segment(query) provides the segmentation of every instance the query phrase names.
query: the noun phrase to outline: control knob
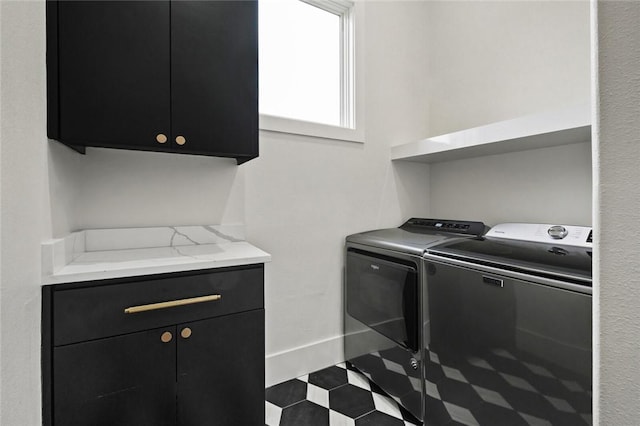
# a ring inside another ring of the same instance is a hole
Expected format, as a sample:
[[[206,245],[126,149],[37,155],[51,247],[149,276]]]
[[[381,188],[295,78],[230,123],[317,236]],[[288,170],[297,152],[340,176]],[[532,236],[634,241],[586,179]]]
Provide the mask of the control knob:
[[[565,238],[568,234],[568,233],[567,229],[563,226],[557,225],[550,227],[547,232],[554,239],[561,239]]]

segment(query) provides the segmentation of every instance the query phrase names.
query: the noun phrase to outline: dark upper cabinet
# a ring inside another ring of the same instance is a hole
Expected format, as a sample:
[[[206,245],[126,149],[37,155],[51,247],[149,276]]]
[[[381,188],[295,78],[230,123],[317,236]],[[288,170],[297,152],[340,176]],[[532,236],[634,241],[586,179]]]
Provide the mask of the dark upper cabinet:
[[[48,136],[82,151],[89,146],[233,157],[240,163],[258,157],[257,1],[53,1],[49,0],[47,6]]]
[[[173,140],[181,134],[187,141],[181,148],[195,154],[213,152],[222,155],[228,154],[232,156],[257,155],[258,122],[257,71],[257,3],[250,1],[174,1],[171,7],[172,30],[171,41],[172,130]]]

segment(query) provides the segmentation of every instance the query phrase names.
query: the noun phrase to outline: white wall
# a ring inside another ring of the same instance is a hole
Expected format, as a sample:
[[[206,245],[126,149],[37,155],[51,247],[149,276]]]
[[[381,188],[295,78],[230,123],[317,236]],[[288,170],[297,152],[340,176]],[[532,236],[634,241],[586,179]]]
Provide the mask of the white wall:
[[[428,18],[424,26],[428,28],[428,46],[430,65],[428,76],[431,102],[429,110],[430,133],[423,136],[431,136],[578,103],[588,103],[590,86],[589,1],[483,1],[428,1]]]
[[[416,118],[427,116],[427,97],[419,94],[423,88],[422,77],[426,71],[426,58],[423,51],[425,4],[418,2],[373,2],[366,5],[366,55],[364,73],[366,92],[366,141],[364,145],[323,140],[265,132],[261,133],[261,157],[246,165],[246,218],[249,239],[273,255],[273,262],[266,268],[267,352],[267,382],[272,383],[317,369],[342,359],[341,345],[342,325],[342,261],[344,237],[351,233],[375,228],[397,226],[408,217],[428,214],[428,168],[415,164],[390,164],[389,145],[395,141],[419,137],[426,130],[426,122]]]
[[[600,388],[594,396],[599,412],[599,425],[636,425],[640,416],[640,324],[638,313],[640,309],[640,259],[635,230],[640,220],[640,151],[638,145],[640,138],[640,23],[640,2],[598,1],[597,26],[595,55],[599,87],[596,103],[599,108],[595,130],[597,135],[594,153],[594,162],[596,166],[595,209],[596,230],[595,239],[597,245],[594,268],[596,284],[595,329],[595,355],[597,362]]]
[[[64,169],[68,175],[56,195],[72,196],[74,203],[65,204],[65,210],[53,212],[68,218],[74,218],[73,229],[175,225],[186,225],[232,223],[242,223],[244,219],[244,167],[237,167],[235,159],[93,148],[87,148],[87,156],[81,156],[62,146],[58,150],[66,150],[64,159],[60,152],[52,153],[51,169],[58,171],[58,178]],[[66,232],[62,225],[53,230]]]
[[[45,16],[43,3],[1,1],[0,6],[0,109],[0,143],[1,159],[0,174],[1,220],[2,238],[0,242],[1,261],[0,334],[1,380],[0,425],[40,425],[40,242],[50,231],[47,201],[47,141],[45,133],[45,63],[44,28]]]
[[[448,2],[436,1],[428,5],[429,98],[429,136],[577,104],[590,102],[590,22],[588,1],[543,1],[509,2],[475,1]],[[542,222],[591,225],[591,157],[589,143],[572,145],[441,163],[431,165],[430,184],[430,205],[432,215],[439,217],[481,220],[490,225],[505,221]]]
[[[441,163],[431,164],[431,194],[430,199],[431,213],[436,217],[480,220],[491,225],[506,222],[555,223],[590,226],[592,222],[591,205],[591,144],[583,143]]]
[[[421,137],[426,131],[427,101],[423,80],[427,63],[423,53],[425,4],[420,2],[374,2],[366,5],[366,65],[358,78],[366,78],[366,144],[358,144],[261,132],[261,157],[237,168],[233,160],[136,152],[90,149],[85,157],[46,139],[45,70],[45,1],[5,1],[0,1],[1,81],[0,163],[2,218],[0,289],[0,349],[2,381],[0,385],[0,425],[39,425],[40,416],[40,241],[80,228],[233,222],[245,221],[250,241],[274,254],[266,270],[267,349],[272,365],[267,374],[271,382],[323,367],[341,358],[341,288],[342,248],[345,235],[367,229],[397,225],[410,216],[428,215],[428,167],[411,164],[392,165],[389,160],[390,143]],[[303,346],[315,348],[313,358],[306,358],[304,351],[290,350]]]

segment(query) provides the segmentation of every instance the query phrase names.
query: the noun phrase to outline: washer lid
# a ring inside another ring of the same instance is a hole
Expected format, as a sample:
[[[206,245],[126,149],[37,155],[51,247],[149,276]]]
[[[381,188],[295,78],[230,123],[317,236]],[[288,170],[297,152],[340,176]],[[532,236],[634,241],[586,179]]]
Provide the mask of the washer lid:
[[[582,247],[486,237],[478,238],[447,242],[427,250],[432,254],[514,271],[561,280],[567,280],[591,287],[592,275],[592,248]]]

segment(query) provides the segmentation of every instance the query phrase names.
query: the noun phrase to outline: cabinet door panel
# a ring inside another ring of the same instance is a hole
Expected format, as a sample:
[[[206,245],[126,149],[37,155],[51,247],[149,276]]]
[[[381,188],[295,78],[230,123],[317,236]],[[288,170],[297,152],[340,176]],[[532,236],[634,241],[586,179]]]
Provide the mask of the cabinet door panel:
[[[178,348],[178,426],[200,426],[209,424],[219,426],[251,426],[264,425],[264,309],[185,324],[177,327],[178,334],[185,327],[191,328],[192,333],[187,339],[179,337]]]
[[[175,327],[171,327],[53,348],[53,364],[54,426],[84,425],[99,426],[174,426],[176,418],[175,396],[176,392],[176,376],[175,372],[176,350]],[[161,334],[170,330],[174,337],[168,344],[161,341]]]
[[[257,1],[178,1],[172,3],[171,41],[172,51],[172,93],[171,98],[173,139],[182,135],[187,142],[177,149],[182,152],[209,153],[232,157],[247,156],[257,156],[258,109],[257,98]]]
[[[134,149],[162,149],[163,145],[156,142],[156,134],[170,135],[170,3],[166,1],[59,1],[58,6],[59,97],[60,141],[81,145],[123,147]]]

